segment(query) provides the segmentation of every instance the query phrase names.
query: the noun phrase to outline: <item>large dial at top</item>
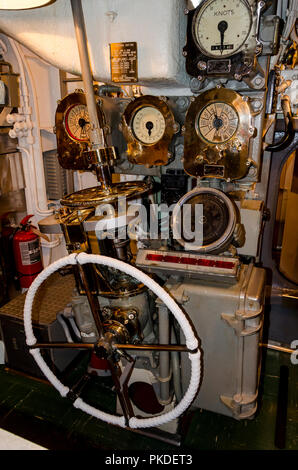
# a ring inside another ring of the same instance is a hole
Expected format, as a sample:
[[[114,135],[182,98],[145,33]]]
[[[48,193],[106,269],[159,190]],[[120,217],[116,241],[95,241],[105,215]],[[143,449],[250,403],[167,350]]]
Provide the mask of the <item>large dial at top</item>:
[[[141,142],[148,145],[157,143],[163,136],[166,127],[165,123],[165,119],[162,113],[156,107],[150,106],[145,106],[136,111],[131,124],[132,130],[136,138]]]
[[[207,0],[197,12],[193,20],[192,29],[193,38],[197,45],[204,54],[208,56],[217,58],[228,57],[239,51],[245,42],[249,34],[252,23],[251,11],[245,0]]]
[[[218,101],[206,105],[199,114],[197,122],[197,131],[206,141],[214,144],[227,142],[229,140],[233,137],[238,127],[239,120],[238,115],[234,107],[227,103]]]

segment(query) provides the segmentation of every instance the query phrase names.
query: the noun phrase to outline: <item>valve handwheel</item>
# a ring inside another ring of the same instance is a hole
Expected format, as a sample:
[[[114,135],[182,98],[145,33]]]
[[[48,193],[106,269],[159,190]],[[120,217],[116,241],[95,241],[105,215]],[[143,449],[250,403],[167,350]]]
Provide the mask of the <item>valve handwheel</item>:
[[[198,346],[198,340],[193,331],[191,324],[173,298],[158,284],[146,274],[133,266],[113,258],[100,255],[95,255],[83,253],[73,253],[53,263],[41,272],[31,285],[27,293],[24,308],[24,321],[26,341],[32,355],[40,368],[51,384],[59,391],[62,396],[71,398],[74,406],[91,415],[106,422],[124,427],[139,428],[155,427],[177,418],[187,409],[193,400],[199,388],[201,372],[201,355]],[[116,343],[117,338],[112,338],[110,334],[104,330],[100,307],[97,297],[90,292],[85,274],[84,267],[86,263],[91,263],[110,267],[121,271],[135,278],[154,292],[164,303],[177,320],[186,338],[186,345],[129,344],[125,343]],[[89,343],[38,343],[33,333],[32,320],[32,308],[35,295],[41,284],[52,274],[59,269],[68,265],[78,265],[81,277],[99,335],[97,344]],[[128,394],[128,384],[134,365],[134,360],[125,350],[137,350],[172,351],[188,352],[191,363],[191,376],[188,388],[182,399],[175,408],[164,414],[148,418],[136,418]],[[50,369],[41,355],[40,349],[49,349],[52,348],[70,349],[69,348],[94,350],[97,355],[106,357],[109,363],[114,384],[124,416],[117,416],[103,412],[87,404],[80,398],[74,395],[71,390],[60,382]],[[117,351],[126,357],[127,365],[122,373],[117,357]]]

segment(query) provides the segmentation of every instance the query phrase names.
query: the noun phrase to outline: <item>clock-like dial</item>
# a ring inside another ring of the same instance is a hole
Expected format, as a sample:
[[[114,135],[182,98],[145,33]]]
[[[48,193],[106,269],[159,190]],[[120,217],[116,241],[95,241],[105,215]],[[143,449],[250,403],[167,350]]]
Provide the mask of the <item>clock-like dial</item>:
[[[228,57],[234,54],[240,50],[244,44],[250,32],[252,21],[252,17],[250,9],[245,0],[207,0],[198,11],[193,20],[192,29],[193,38],[202,52],[208,56],[218,58]]]
[[[68,134],[70,138],[78,142],[87,142],[89,139],[90,126],[88,110],[86,105],[82,104],[74,104],[67,109],[64,120],[65,129]]]
[[[238,128],[239,118],[235,109],[230,104],[218,101],[206,105],[199,114],[197,119],[196,128],[199,135],[208,142],[214,144],[225,143],[233,137]]]
[[[157,108],[150,106],[144,106],[136,111],[132,119],[131,126],[134,135],[137,140],[144,144],[149,145],[156,144],[163,136],[165,131],[166,125],[165,119],[163,115]]]

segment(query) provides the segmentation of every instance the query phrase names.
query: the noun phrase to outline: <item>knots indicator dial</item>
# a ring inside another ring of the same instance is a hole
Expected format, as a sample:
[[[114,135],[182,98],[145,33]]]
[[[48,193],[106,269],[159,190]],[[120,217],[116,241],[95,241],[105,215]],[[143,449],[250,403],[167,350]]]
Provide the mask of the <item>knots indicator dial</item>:
[[[250,32],[252,22],[250,9],[245,1],[241,0],[211,0],[206,2],[204,7],[198,11],[193,22],[193,35],[194,39],[201,51],[208,56],[217,58],[228,57],[239,51],[245,42]]]
[[[235,109],[229,104],[221,102],[215,102],[205,106],[200,113],[197,122],[197,130],[203,139],[204,139],[208,142],[215,143],[222,143],[226,142],[232,138],[237,130],[239,121],[238,115]]]
[[[142,143],[148,145],[157,143],[163,136],[166,127],[164,115],[157,108],[150,106],[145,106],[137,111],[134,116],[131,125],[134,136]]]
[[[65,115],[64,122],[65,128],[70,138],[76,141],[83,142],[87,142],[89,139],[90,126],[89,117],[88,113],[87,106],[83,104],[74,104],[68,109]]]
[[[186,10],[188,15],[187,28],[187,42],[183,49],[183,54],[186,58],[186,72],[200,81],[200,88],[198,83],[195,88],[201,89],[205,78],[218,78],[223,77],[240,81],[244,79],[250,87],[254,87],[249,77],[252,71],[257,69],[256,57],[262,52],[259,36],[261,13],[267,2],[260,0],[202,0],[197,7],[192,10]]]

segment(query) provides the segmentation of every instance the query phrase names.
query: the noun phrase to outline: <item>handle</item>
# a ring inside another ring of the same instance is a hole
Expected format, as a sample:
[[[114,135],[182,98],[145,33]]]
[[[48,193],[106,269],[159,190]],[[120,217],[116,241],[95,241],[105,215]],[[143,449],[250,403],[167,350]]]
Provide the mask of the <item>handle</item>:
[[[30,219],[31,218],[35,215],[33,214],[29,215],[28,215],[21,220],[20,225],[23,227],[27,226]]]

